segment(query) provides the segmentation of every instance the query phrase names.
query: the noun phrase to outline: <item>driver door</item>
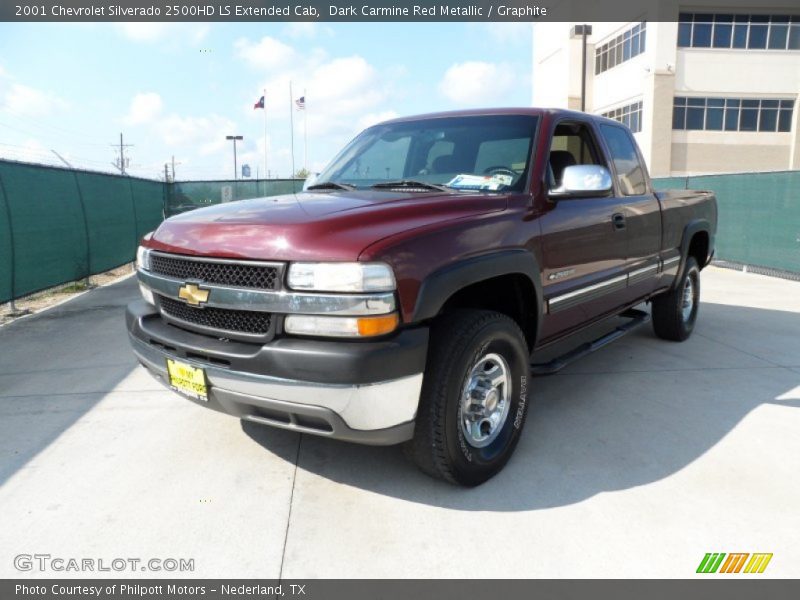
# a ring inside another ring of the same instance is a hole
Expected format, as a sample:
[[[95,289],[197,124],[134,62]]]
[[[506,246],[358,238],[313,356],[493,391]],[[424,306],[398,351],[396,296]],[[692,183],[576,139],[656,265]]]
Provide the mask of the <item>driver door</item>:
[[[624,207],[621,199],[612,194],[590,197],[549,199],[547,212],[540,218],[543,261],[542,270],[544,297],[546,302],[542,328],[542,340],[546,342],[576,329],[622,305],[625,299],[627,239],[624,223]],[[560,186],[564,171],[570,165],[601,165],[612,171],[599,149],[595,128],[588,122],[571,119],[558,122],[553,131],[549,156],[548,185],[551,189]]]

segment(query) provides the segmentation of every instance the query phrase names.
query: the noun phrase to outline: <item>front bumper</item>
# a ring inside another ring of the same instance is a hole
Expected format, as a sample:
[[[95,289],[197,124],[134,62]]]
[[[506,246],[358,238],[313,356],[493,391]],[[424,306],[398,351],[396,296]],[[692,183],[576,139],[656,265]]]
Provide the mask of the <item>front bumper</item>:
[[[174,358],[204,369],[208,380],[208,401],[192,400],[198,404],[247,420],[302,432],[366,444],[386,445],[399,443],[412,438],[427,351],[428,329],[422,328],[405,330],[388,340],[367,342],[325,341],[290,338],[280,338],[263,345],[221,340],[180,329],[163,321],[155,308],[142,300],[129,304],[126,314],[127,327],[133,349],[141,364],[164,384],[168,385],[166,358]]]

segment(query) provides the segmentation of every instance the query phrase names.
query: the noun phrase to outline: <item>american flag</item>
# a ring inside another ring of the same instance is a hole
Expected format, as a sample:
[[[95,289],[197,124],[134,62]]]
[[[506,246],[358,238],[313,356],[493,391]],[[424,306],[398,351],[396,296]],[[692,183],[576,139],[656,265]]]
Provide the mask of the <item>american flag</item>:
[[[305,110],[305,96],[300,96],[302,97],[298,98],[295,102],[297,110]]]

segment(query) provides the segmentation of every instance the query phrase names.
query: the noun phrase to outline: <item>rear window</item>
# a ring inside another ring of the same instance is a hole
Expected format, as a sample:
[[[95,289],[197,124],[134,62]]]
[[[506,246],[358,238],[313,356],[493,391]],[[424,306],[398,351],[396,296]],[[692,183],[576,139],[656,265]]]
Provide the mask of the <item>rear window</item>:
[[[644,169],[641,163],[632,138],[628,131],[621,127],[603,124],[600,128],[603,136],[609,148],[616,173],[617,180],[622,193],[629,196],[646,194],[647,189]]]

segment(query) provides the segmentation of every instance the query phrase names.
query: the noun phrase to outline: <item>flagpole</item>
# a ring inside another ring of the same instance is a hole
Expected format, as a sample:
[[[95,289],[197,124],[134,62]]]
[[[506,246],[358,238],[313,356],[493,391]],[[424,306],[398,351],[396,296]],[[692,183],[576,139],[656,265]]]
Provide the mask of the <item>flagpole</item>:
[[[304,87],[303,95],[304,129],[304,171],[308,172],[307,165],[307,105],[306,90]]]
[[[266,89],[263,90],[264,98],[264,105],[263,109],[264,113],[264,140],[265,146],[264,150],[265,172],[265,179],[269,178],[268,177],[268,158],[267,135],[267,127],[266,94]],[[265,189],[266,192],[266,186]]]
[[[290,80],[289,84],[290,108],[290,125],[291,133],[290,137],[291,143],[291,161],[292,171],[290,177],[293,179],[295,175],[294,150],[294,139],[293,116],[293,102],[292,83]]]

